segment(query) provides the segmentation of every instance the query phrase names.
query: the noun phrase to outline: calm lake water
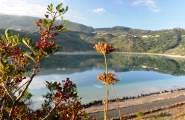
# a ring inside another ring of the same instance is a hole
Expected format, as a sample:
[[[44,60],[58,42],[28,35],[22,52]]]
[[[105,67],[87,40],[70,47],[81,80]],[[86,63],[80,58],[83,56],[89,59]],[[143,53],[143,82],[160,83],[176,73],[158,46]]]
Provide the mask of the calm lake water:
[[[108,59],[110,71],[114,71],[116,73],[117,77],[120,81],[116,84],[110,87],[110,97],[111,99],[119,97],[128,96],[136,96],[145,93],[157,92],[158,91],[175,89],[180,88],[185,88],[185,59],[178,59],[156,56],[136,55],[114,54],[109,56],[109,61]],[[95,100],[99,100],[103,98],[105,92],[101,83],[96,79],[97,75],[104,71],[103,64],[103,57],[98,55],[86,54],[81,55],[76,54],[74,55],[55,55],[48,58],[43,61],[41,73],[36,77],[31,85],[30,89],[33,95],[33,102],[35,103],[33,107],[38,107],[43,100],[42,95],[48,91],[45,87],[45,81],[60,81],[66,78],[70,78],[73,82],[77,84],[79,94],[82,98],[82,102],[85,103],[91,102]]]

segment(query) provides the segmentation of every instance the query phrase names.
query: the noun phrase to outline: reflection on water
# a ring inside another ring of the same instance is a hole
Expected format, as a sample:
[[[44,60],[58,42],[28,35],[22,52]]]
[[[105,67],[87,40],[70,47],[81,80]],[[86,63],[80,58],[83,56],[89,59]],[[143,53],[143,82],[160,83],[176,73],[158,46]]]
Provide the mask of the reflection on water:
[[[115,54],[109,56],[110,60],[109,62],[111,70],[115,71],[120,81],[115,85],[110,88],[112,93],[110,97],[113,98],[127,96],[134,96],[139,95],[142,93],[147,93],[159,91],[179,88],[183,88],[185,85],[185,59],[173,59],[165,57],[147,56],[138,55],[140,56],[127,55]],[[82,103],[87,103],[95,100],[99,100],[103,98],[104,94],[103,86],[100,82],[96,80],[96,76],[103,71],[102,68],[103,58],[98,55],[55,55],[43,61],[42,67],[42,71],[39,76],[35,78],[30,88],[32,92],[35,96],[34,95],[33,101],[37,101],[35,103],[40,104],[38,101],[42,101],[42,95],[47,92],[44,85],[46,80],[56,81],[60,81],[68,77],[72,80],[77,84],[79,94],[82,98]]]
[[[176,59],[174,59],[166,57],[158,56],[138,55],[137,55],[114,54],[109,56],[109,66],[114,70],[117,72],[130,71],[142,70],[146,71],[153,70],[151,71],[156,71],[161,73],[165,73],[175,75],[184,75],[185,73],[185,59],[180,58]],[[94,54],[95,55],[86,55],[88,54],[82,55],[78,55],[74,54],[76,55],[55,55],[48,58],[43,61],[42,68],[46,70],[44,70],[45,75],[47,71],[49,74],[50,72],[55,73],[68,73],[79,72],[89,70],[95,68],[102,68],[103,66],[103,60],[102,56]]]

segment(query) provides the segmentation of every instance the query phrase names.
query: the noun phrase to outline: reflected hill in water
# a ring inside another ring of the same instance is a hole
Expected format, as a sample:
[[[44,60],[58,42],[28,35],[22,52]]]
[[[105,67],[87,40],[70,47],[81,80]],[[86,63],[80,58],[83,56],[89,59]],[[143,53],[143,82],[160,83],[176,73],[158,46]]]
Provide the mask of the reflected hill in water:
[[[122,54],[120,54],[116,53],[109,56],[109,63],[110,69],[114,70],[116,72],[137,71],[154,71],[162,73],[165,73],[173,75],[185,75],[185,59],[181,58],[172,58],[161,56],[140,55]],[[99,55],[95,54],[89,54],[81,55],[76,54],[74,55],[54,55],[47,58],[43,61],[41,66],[44,72],[42,72],[42,69],[40,74],[56,74],[80,72],[93,69],[95,68],[98,69],[102,69],[103,67],[103,57]]]

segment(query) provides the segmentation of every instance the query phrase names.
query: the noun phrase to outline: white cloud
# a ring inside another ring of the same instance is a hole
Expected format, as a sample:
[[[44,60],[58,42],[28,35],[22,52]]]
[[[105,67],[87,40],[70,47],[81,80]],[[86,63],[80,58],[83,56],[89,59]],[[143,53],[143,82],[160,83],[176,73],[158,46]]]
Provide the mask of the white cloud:
[[[140,5],[148,7],[151,11],[155,12],[159,12],[160,10],[158,6],[157,5],[155,0],[134,0],[133,3],[133,5]]]
[[[3,14],[13,15],[28,16],[43,17],[46,11],[46,9],[47,5],[51,2],[44,2],[41,0],[36,1],[32,0],[0,0],[0,13]],[[69,9],[69,10],[64,16],[64,18],[70,20],[74,21],[79,22],[86,19],[84,18],[86,17],[84,17],[80,14],[73,10]],[[61,3],[61,0],[60,1]]]
[[[43,16],[44,12],[45,14],[46,9],[46,5],[40,4],[28,1],[29,0],[0,0],[0,13],[12,15],[19,15],[34,16],[40,17]]]
[[[106,11],[105,10],[104,8],[98,8],[94,9],[91,11],[97,14],[102,14]]]

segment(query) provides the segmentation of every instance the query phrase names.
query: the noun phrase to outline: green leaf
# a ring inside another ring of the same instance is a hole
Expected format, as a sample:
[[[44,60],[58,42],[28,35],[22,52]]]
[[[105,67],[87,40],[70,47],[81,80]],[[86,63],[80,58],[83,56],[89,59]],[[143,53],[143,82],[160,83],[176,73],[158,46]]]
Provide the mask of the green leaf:
[[[67,5],[65,11],[67,12],[69,8]]]
[[[64,9],[62,2],[61,4],[57,5],[56,9],[59,13],[60,17],[63,13],[64,14],[68,11],[68,7],[67,5]]]
[[[22,40],[22,44],[23,43],[35,54],[36,53],[31,45],[31,41],[27,38],[23,38]]]
[[[51,13],[53,13],[54,9],[54,6],[51,2],[50,6],[49,4],[47,10]]]
[[[28,57],[30,59],[35,63],[36,63],[35,59],[28,54],[29,53],[24,53],[24,56]]]
[[[62,9],[63,9],[63,3],[61,3],[56,6],[56,10],[59,11]]]
[[[6,29],[5,32],[5,37],[8,38],[9,38],[9,29]]]

